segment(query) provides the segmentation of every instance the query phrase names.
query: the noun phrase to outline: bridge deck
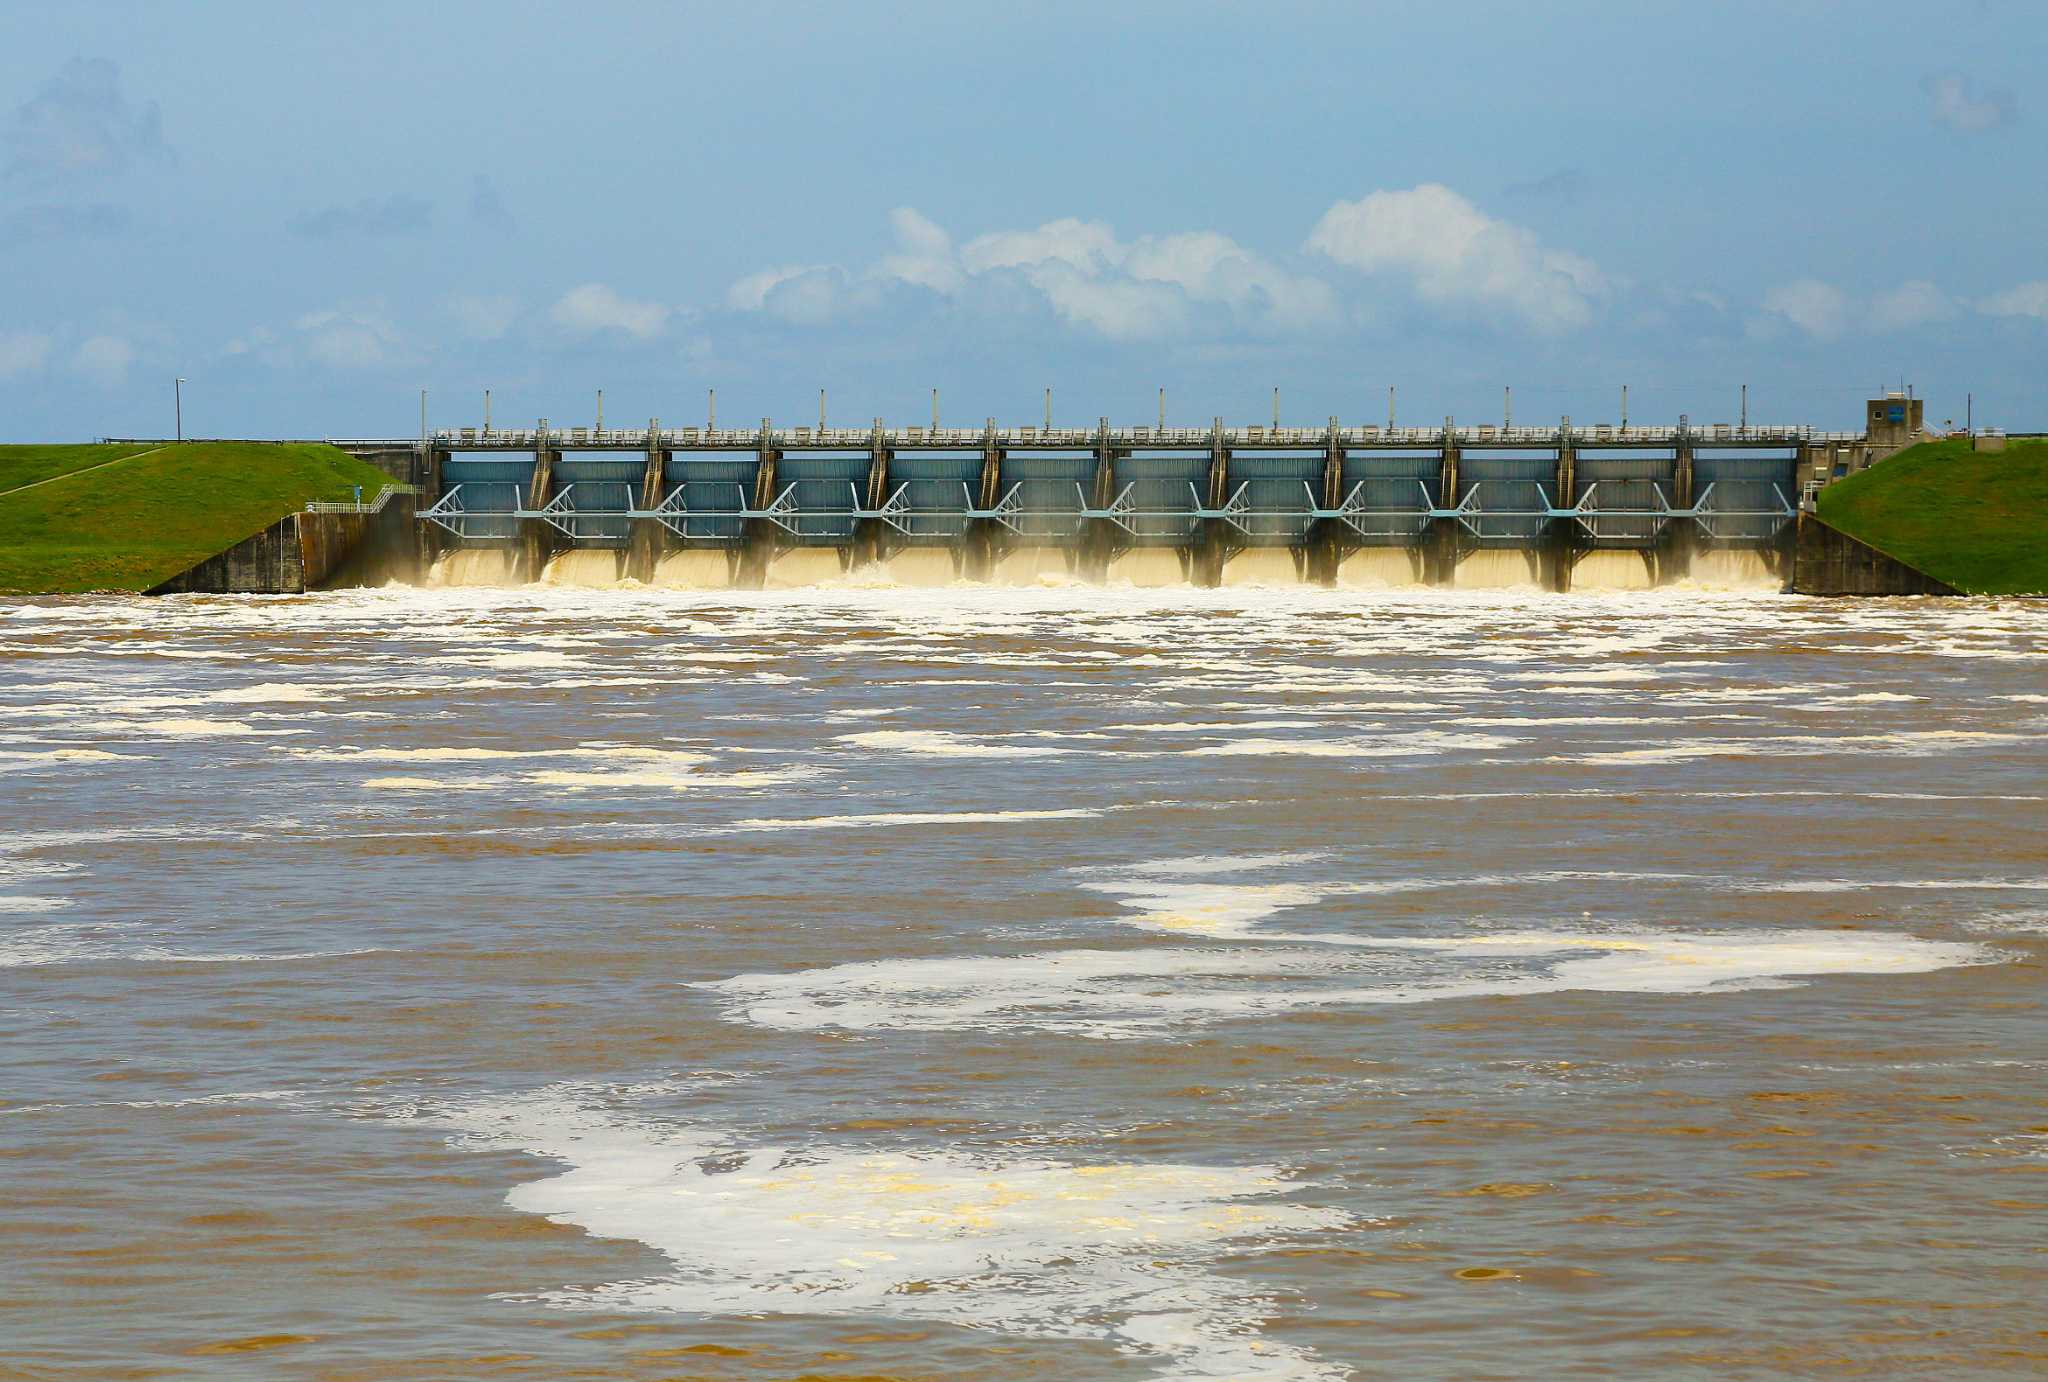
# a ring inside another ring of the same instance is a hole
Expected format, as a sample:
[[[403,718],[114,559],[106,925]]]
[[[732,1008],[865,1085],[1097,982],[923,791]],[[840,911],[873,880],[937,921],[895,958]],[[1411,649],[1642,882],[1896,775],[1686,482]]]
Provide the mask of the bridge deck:
[[[442,429],[427,437],[431,447],[450,450],[532,450],[544,443],[549,450],[644,451],[655,449],[806,451],[810,450],[1098,450],[1291,450],[1440,448],[1447,443],[1463,448],[1612,448],[1693,446],[1771,448],[1861,440],[1860,434],[1822,432],[1806,426],[1749,426],[1714,424],[1694,427],[1590,426],[1512,427],[1478,426],[1394,428],[1372,427],[1094,428],[775,428],[718,429],[685,427],[659,430],[574,428]],[[335,439],[341,446],[417,447],[419,439]]]

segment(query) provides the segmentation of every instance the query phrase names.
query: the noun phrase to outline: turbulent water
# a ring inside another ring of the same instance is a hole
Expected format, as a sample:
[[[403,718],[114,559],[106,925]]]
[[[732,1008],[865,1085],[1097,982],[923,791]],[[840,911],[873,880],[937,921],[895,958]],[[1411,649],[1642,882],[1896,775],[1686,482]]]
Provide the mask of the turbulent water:
[[[65,1376],[1235,1378],[2026,1373],[2048,1366],[2048,1117],[2041,979],[2048,924],[2048,608],[2008,601],[1823,602],[1761,594],[1384,591],[1363,571],[1344,589],[385,590],[289,598],[78,599],[0,604],[0,1373]]]

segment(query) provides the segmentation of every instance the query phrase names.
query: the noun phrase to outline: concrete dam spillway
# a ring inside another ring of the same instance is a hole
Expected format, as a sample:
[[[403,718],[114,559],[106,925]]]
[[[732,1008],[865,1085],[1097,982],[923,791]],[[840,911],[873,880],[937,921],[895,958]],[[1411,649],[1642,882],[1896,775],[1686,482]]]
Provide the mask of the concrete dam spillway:
[[[409,441],[336,442],[413,485],[408,561],[383,563],[429,585],[641,585],[696,589],[775,589],[838,583],[910,585],[1108,583],[1147,587],[1318,584],[1359,590],[1418,585],[1563,591],[1685,585],[1785,588],[1802,488],[1828,476],[1852,438],[1801,427],[1506,426],[1366,427],[1112,428],[1106,418],[1093,428],[775,428],[582,428],[450,429]]]

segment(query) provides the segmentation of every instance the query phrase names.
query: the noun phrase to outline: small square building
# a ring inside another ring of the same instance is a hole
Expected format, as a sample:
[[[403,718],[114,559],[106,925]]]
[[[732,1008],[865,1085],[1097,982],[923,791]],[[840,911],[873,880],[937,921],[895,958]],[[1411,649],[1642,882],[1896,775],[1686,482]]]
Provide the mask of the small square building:
[[[1910,397],[1901,392],[1890,392],[1882,398],[1868,400],[1866,414],[1866,439],[1873,448],[1901,448],[1913,444],[1923,430],[1924,414],[1924,400]]]

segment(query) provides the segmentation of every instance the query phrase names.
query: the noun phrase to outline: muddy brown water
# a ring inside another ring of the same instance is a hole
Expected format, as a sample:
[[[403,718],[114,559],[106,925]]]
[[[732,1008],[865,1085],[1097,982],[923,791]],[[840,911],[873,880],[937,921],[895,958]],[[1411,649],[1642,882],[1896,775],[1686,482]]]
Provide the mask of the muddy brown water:
[[[1759,593],[1058,589],[384,590],[289,598],[89,598],[0,604],[0,1376],[1234,1378],[2037,1374],[2048,1367],[2048,1031],[2041,1004],[2048,903],[2048,607],[2018,601],[1814,601]]]

